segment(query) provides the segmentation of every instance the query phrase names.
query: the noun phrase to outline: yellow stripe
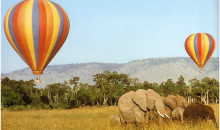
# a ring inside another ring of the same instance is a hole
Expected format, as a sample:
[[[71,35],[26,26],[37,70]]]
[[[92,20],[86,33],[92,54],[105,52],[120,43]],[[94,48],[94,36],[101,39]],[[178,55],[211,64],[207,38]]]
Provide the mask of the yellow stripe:
[[[56,8],[51,2],[47,1],[47,2],[49,5],[51,9],[53,14],[52,13],[53,17],[53,32],[52,37],[48,51],[45,59],[44,62],[43,66],[45,65],[51,53],[56,42],[59,31],[60,24],[60,20],[58,12]]]
[[[197,57],[195,52],[194,43],[194,39],[196,34],[192,34],[189,39],[190,44],[190,48],[192,52],[193,56],[192,54],[192,58],[197,64],[198,65],[199,65]]]
[[[208,54],[209,48],[209,40],[207,35],[205,34],[203,34],[203,35],[205,39],[205,43],[204,44],[205,49],[204,52],[205,50],[204,55],[204,59],[202,59],[202,65],[204,65],[205,60]]]
[[[29,48],[31,57],[33,62],[35,63],[33,63],[34,67],[33,65],[33,70],[37,70],[37,68],[35,54],[34,46],[33,37],[32,21],[32,16],[33,2],[35,1],[31,0],[30,0],[27,5],[26,7],[25,14],[25,31],[26,37],[28,48]]]
[[[9,29],[9,24],[8,26],[9,18],[10,14],[12,10],[17,4],[16,4],[10,8],[5,17],[4,27],[5,29],[5,33],[7,37],[9,42],[11,45],[20,56],[27,65],[30,66],[23,56],[18,49],[15,44],[10,34]]]

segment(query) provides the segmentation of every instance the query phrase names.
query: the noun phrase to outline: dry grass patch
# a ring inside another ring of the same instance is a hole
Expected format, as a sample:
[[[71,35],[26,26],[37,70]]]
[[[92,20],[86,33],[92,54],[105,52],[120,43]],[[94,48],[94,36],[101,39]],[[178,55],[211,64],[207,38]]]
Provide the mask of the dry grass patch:
[[[23,130],[27,129],[28,130],[33,129],[54,130],[59,129],[66,130],[64,129],[83,130],[125,130],[144,129],[157,130],[162,129],[158,126],[157,121],[151,121],[149,125],[143,126],[137,126],[133,124],[128,124],[127,127],[115,126],[110,126],[108,121],[111,115],[118,114],[118,107],[94,107],[92,108],[82,108],[66,110],[44,110],[22,111],[1,111],[1,129],[4,130],[18,129]],[[165,121],[165,129],[168,130],[205,130],[211,130],[216,129],[211,120],[207,122],[193,126],[187,124],[182,124],[179,122],[175,122]],[[214,109],[217,122],[219,122],[219,105],[211,105]]]

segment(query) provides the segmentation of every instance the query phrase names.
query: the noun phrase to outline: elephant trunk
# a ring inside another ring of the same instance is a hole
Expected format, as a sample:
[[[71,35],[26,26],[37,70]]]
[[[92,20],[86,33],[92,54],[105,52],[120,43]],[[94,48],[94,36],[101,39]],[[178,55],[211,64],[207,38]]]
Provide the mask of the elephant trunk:
[[[162,117],[164,117],[164,115],[163,115],[158,111],[160,110],[157,110],[158,114]]]
[[[163,129],[164,127],[163,117],[162,116],[158,116],[159,118],[159,124]]]
[[[163,120],[165,113],[164,105],[163,105],[161,97],[160,99],[156,101],[155,105],[158,113],[159,114],[158,118],[159,116],[159,125],[162,127],[164,127],[164,123]]]
[[[213,123],[215,124],[216,128],[218,128],[218,126],[215,118],[216,117],[212,118]]]
[[[165,110],[161,99],[161,103],[159,99],[156,103],[156,106],[155,104],[158,114],[162,117],[164,117],[165,113]]]

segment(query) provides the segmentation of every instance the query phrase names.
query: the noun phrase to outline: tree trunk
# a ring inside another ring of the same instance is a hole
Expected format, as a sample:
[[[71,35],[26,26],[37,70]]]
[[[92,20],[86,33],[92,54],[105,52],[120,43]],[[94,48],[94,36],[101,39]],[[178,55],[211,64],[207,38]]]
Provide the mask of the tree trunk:
[[[106,105],[106,103],[108,99],[107,95],[104,93],[104,100],[103,105]]]
[[[56,104],[56,96],[53,96],[55,100],[54,99],[54,104]]]
[[[97,101],[97,106],[99,106],[99,102],[97,100],[96,103]]]
[[[215,101],[217,105],[219,98],[218,100],[216,96],[215,99],[216,97],[216,101]]]
[[[207,104],[209,104],[209,100],[208,96],[209,90],[205,93],[207,93]]]

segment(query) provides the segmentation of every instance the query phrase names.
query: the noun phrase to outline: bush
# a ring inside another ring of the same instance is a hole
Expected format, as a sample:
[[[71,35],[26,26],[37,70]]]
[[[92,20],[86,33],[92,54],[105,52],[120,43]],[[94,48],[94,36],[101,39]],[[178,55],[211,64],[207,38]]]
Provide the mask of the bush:
[[[22,105],[18,105],[20,106],[10,106],[8,109],[11,111],[20,111],[25,110],[25,107]]]
[[[49,109],[49,105],[47,105],[45,104],[41,102],[37,104],[33,104],[29,105],[32,107],[30,108],[39,109]]]

